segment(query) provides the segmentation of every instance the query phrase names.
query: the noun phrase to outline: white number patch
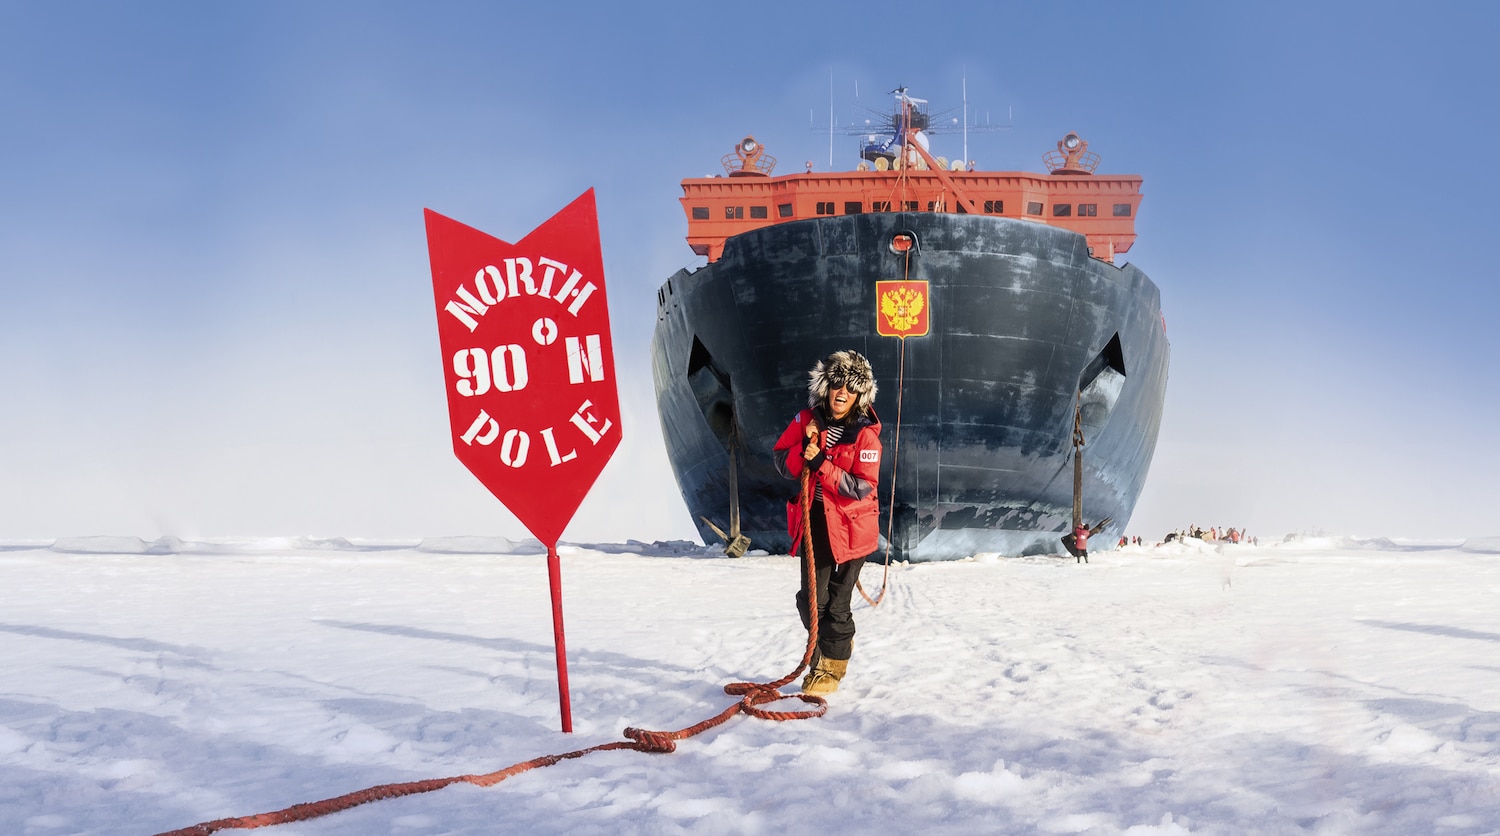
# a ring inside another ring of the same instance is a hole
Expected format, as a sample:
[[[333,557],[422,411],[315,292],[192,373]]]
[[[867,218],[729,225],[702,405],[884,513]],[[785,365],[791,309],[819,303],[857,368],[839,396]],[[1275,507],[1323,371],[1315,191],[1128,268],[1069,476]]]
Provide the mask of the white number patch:
[[[859,454],[859,461],[867,463],[878,462],[880,454],[878,450],[869,449],[871,450],[861,450]]]

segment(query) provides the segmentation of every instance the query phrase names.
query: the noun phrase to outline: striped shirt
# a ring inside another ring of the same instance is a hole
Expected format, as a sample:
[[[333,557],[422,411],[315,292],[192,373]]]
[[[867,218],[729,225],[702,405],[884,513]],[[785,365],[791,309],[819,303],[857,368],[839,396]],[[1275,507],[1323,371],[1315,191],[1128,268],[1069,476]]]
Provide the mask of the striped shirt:
[[[825,451],[835,445],[842,436],[845,430],[845,426],[836,424],[829,427],[826,432],[826,440],[823,449]],[[821,482],[815,479],[814,482],[815,487],[813,501],[818,502],[823,502],[823,490]]]

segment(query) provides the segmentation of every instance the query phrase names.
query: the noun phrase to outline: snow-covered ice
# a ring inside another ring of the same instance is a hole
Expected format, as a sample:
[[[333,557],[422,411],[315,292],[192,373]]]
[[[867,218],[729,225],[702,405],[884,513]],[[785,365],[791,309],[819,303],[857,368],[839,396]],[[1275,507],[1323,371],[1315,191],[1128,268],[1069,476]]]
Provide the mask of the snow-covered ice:
[[[977,557],[959,562],[892,566],[886,602],[855,607],[860,632],[849,675],[824,718],[778,723],[742,716],[680,744],[676,753],[603,752],[525,773],[490,788],[459,785],[262,832],[294,834],[585,833],[1492,833],[1500,830],[1500,537],[1442,542],[1308,538],[1251,547],[1191,542],[1097,552],[1089,566],[1058,558]],[[626,725],[676,731],[729,707],[726,682],[775,679],[795,667],[805,640],[791,605],[799,566],[791,557],[754,554],[735,561],[691,543],[565,545],[561,550],[574,734],[560,733],[545,556],[537,543],[465,538],[398,543],[345,540],[188,541],[87,538],[0,546],[0,834],[153,833],[218,818],[264,812],[386,783],[493,771],[518,762],[619,739]],[[883,567],[870,565],[863,579],[873,593]]]

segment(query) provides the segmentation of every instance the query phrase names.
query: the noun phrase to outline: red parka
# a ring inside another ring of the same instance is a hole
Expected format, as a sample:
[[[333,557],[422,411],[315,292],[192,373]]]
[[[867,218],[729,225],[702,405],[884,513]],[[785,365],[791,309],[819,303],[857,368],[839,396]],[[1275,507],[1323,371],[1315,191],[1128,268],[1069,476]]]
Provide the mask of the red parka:
[[[1074,547],[1080,552],[1085,552],[1087,548],[1087,544],[1090,533],[1089,527],[1079,524],[1073,529],[1074,539]]]
[[[878,484],[882,447],[879,437],[881,425],[873,409],[868,409],[831,448],[826,445],[827,433],[823,432],[818,442],[825,458],[813,477],[821,482],[828,533],[833,558],[838,564],[867,556],[877,550],[879,538],[878,505]],[[794,419],[775,444],[773,455],[778,456],[778,470],[792,479],[799,479],[807,463],[803,456],[807,423],[813,420],[813,410],[803,409]],[[799,496],[787,504],[788,528],[793,544],[793,553],[797,555],[803,532],[802,510]]]

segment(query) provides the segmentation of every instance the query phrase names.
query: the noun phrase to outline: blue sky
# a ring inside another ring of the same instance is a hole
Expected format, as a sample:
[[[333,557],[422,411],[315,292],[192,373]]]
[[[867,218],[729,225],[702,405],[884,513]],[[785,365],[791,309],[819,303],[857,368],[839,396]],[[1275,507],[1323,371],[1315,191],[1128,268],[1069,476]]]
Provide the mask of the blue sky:
[[[969,138],[970,154],[984,168],[1035,170],[1063,132],[1078,130],[1111,170],[1145,177],[1138,243],[1126,256],[1160,285],[1173,351],[1166,416],[1153,470],[1130,532],[1152,537],[1187,523],[1244,525],[1266,537],[1304,529],[1382,536],[1473,536],[1500,532],[1493,314],[1496,309],[1497,64],[1500,12],[1483,3],[1190,3],[528,4],[520,12],[482,3],[0,3],[0,539],[86,535],[524,536],[524,531],[455,460],[449,447],[421,211],[426,207],[514,241],[591,186],[597,193],[626,439],[564,538],[578,540],[667,539],[694,535],[664,459],[646,359],[657,286],[677,268],[697,263],[683,240],[679,180],[713,171],[737,139],[752,132],[792,171],[808,158],[827,168],[829,104],[844,122],[885,104],[884,92],[902,84],[940,108],[959,106],[965,78],[972,112],[1013,127]],[[958,157],[957,137],[943,137],[936,151]],[[834,167],[853,167],[842,138]]]

